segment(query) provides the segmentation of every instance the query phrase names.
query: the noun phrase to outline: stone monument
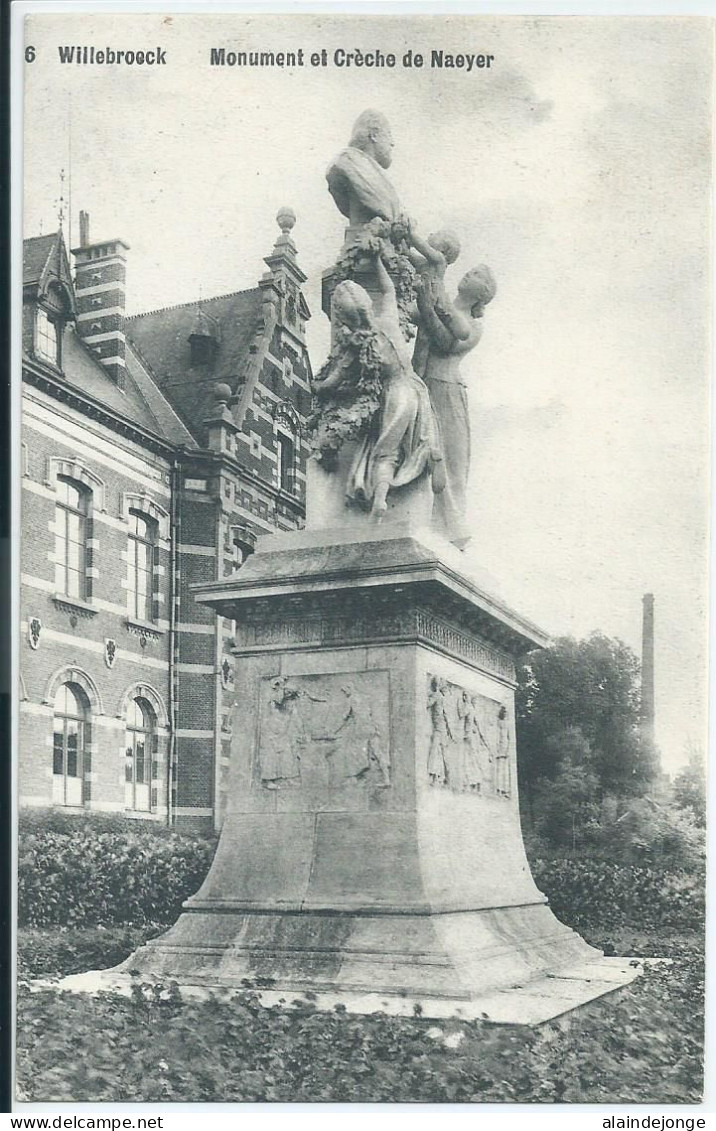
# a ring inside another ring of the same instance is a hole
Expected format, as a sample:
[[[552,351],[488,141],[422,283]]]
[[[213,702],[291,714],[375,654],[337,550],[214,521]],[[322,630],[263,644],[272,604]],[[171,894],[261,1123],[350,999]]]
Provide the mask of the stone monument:
[[[265,535],[237,574],[195,588],[196,598],[237,623],[236,665],[230,796],[216,856],[205,881],[171,930],[139,949],[123,966],[102,976],[101,985],[117,984],[130,970],[189,986],[231,990],[257,983],[273,1001],[311,990],[326,1007],[341,1000],[349,1009],[411,1011],[418,1001],[427,1016],[455,1013],[500,1022],[537,1023],[623,985],[636,975],[625,960],[606,959],[554,916],[530,874],[520,831],[514,713],[515,660],[548,640],[528,619],[507,607],[449,539],[463,534],[466,409],[456,378],[458,362],[479,340],[481,310],[495,291],[487,268],[466,274],[453,304],[443,296],[441,266],[400,213],[396,195],[384,175],[393,143],[385,119],[371,112],[360,116],[350,147],[329,168],[329,190],[350,222],[348,250],[359,248],[332,289],[333,346],[315,382],[315,410],[308,427],[315,454],[305,531]],[[397,259],[409,263],[416,306],[423,374],[415,373],[395,276]],[[433,507],[448,492],[447,520]],[[430,388],[430,380],[447,386],[438,396]]]

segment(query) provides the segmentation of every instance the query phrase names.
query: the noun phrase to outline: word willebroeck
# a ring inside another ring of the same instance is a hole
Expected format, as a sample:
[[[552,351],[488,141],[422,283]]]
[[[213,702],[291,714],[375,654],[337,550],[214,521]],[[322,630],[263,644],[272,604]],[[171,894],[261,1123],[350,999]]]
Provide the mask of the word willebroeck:
[[[97,49],[93,46],[66,46],[57,46],[61,64],[96,65],[112,65],[116,64],[133,65],[166,65],[166,49],[159,48],[146,50],[119,50],[108,46],[103,49]]]

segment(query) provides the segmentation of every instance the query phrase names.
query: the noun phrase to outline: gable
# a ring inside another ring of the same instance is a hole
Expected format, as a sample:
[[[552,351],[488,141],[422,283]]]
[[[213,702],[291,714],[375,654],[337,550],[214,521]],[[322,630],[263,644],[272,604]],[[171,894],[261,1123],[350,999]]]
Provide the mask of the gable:
[[[128,318],[125,324],[128,343],[136,346],[156,377],[162,392],[189,429],[197,437],[201,436],[203,420],[212,401],[212,388],[218,381],[228,384],[234,396],[242,387],[254,337],[262,331],[261,295],[259,287],[188,304],[160,309]],[[190,341],[199,315],[211,320],[217,327],[215,354],[211,364],[192,367]]]

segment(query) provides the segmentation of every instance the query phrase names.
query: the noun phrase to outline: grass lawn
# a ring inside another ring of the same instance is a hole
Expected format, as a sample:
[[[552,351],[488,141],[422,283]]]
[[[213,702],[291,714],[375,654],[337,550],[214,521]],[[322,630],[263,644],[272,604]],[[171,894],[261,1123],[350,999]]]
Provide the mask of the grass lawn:
[[[309,1000],[300,1010],[263,1009],[250,991],[229,1002],[185,1002],[169,991],[159,1001],[138,991],[133,1000],[107,994],[94,997],[47,990],[31,994],[21,980],[18,997],[17,1039],[18,1099],[40,1102],[75,1101],[213,1102],[248,1101],[671,1103],[698,1102],[702,1088],[703,1012],[703,933],[594,929],[581,931],[591,942],[614,954],[672,957],[674,965],[650,968],[630,987],[576,1015],[568,1026],[552,1024],[534,1030],[467,1023],[316,1012]],[[119,928],[64,931],[50,928],[18,931],[21,979],[114,965],[159,928]]]

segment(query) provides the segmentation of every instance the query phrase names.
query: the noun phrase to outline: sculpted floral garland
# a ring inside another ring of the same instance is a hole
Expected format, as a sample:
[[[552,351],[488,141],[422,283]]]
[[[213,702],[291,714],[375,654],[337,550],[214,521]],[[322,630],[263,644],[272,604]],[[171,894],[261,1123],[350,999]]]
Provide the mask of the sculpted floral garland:
[[[374,420],[380,408],[381,386],[380,372],[381,364],[376,332],[369,329],[351,331],[346,327],[340,327],[333,347],[326,362],[317,375],[317,381],[322,380],[341,357],[355,372],[354,382],[317,394],[314,398],[312,414],[307,423],[307,430],[313,451],[321,465],[327,470],[334,470],[338,451],[345,442],[361,438]],[[395,284],[401,329],[407,341],[414,336],[416,329],[411,317],[416,295],[417,274],[407,254],[409,247],[409,223],[403,216],[391,223],[377,217],[368,223],[357,242],[342,254],[335,267],[335,281],[356,280],[365,269],[366,263],[380,255]]]

